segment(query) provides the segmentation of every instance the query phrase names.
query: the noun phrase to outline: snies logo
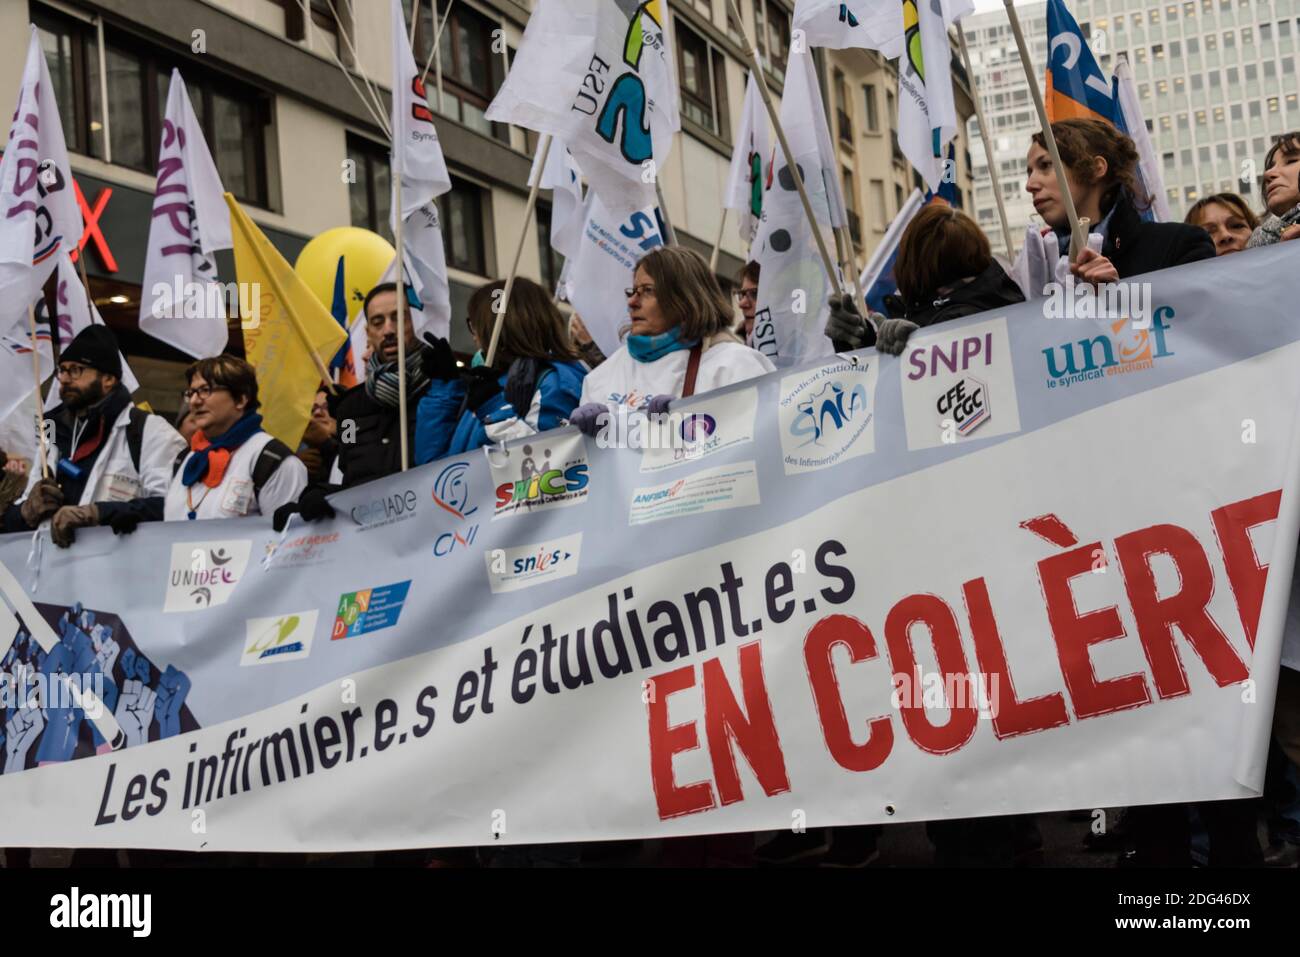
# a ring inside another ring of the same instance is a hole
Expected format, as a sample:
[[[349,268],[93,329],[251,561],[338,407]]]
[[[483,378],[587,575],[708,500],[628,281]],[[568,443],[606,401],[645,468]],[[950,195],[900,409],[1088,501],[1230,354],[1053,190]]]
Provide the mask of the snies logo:
[[[859,413],[866,411],[868,404],[867,393],[862,384],[856,384],[848,391],[838,382],[833,381],[827,383],[820,391],[798,403],[796,414],[789,427],[791,436],[804,439],[800,446],[820,445],[823,437],[830,433],[836,433]]]
[[[1106,322],[1109,332],[1042,350],[1049,377],[1047,384],[1049,388],[1066,387],[1074,383],[1099,379],[1104,376],[1141,372],[1153,368],[1155,361],[1175,354],[1168,347],[1167,334],[1171,329],[1166,320],[1174,318],[1174,309],[1166,306],[1156,309],[1149,329],[1134,329],[1128,318]]]
[[[561,539],[502,550],[495,550],[484,553],[490,587],[494,593],[510,592],[529,587],[551,580],[573,576],[577,573],[580,560],[582,532]]]

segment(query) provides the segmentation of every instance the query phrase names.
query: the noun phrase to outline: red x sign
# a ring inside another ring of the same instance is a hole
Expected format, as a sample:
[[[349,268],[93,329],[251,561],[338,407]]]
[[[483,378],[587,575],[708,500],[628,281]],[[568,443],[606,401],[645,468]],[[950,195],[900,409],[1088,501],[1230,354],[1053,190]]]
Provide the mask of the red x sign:
[[[113,191],[111,187],[104,187],[97,196],[93,208],[87,202],[79,184],[74,180],[75,195],[85,222],[85,228],[75,250],[69,255],[74,263],[89,241],[93,239],[103,266],[110,273],[118,272],[119,267],[99,224],[100,219],[111,197]]]

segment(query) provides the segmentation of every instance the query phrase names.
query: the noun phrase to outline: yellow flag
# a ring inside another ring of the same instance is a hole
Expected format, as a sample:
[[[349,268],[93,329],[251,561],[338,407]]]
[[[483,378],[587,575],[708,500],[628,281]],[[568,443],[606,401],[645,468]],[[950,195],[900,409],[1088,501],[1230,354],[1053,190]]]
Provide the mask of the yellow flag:
[[[238,282],[250,290],[249,297],[257,304],[255,321],[243,317],[243,333],[246,357],[257,373],[264,430],[295,450],[308,424],[317,388],[326,375],[327,364],[346,340],[346,333],[230,194],[224,194],[231,213],[233,246]]]

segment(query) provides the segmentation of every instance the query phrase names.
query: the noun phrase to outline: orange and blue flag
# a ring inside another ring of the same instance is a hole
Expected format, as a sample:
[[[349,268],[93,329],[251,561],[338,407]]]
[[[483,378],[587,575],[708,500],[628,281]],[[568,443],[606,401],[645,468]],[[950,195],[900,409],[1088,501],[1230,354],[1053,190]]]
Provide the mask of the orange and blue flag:
[[[1047,0],[1048,61],[1045,104],[1049,122],[1055,122],[1067,119],[1095,119],[1116,125],[1118,103],[1112,92],[1112,85],[1102,72],[1086,41],[1078,24],[1062,0]]]

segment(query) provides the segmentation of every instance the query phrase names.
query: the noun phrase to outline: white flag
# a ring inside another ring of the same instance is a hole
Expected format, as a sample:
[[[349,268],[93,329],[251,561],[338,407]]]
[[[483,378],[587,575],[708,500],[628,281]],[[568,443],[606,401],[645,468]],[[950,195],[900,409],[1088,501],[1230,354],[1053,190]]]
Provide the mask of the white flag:
[[[749,76],[741,116],[740,126],[736,136],[728,183],[723,206],[739,213],[739,233],[744,242],[752,243],[757,230],[772,157],[768,114],[755,78],[752,71]]]
[[[90,325],[106,325],[89,297],[75,267],[66,253],[62,253],[59,258],[56,290],[57,310],[56,321],[61,347],[65,349],[75,336]],[[121,381],[129,393],[134,393],[140,386],[123,355],[119,353],[122,369]],[[48,411],[61,403],[59,382],[56,376],[52,381],[45,402],[45,407]]]
[[[765,194],[761,219],[751,254],[762,269],[752,345],[781,367],[834,351],[823,331],[829,314],[828,297],[831,291],[814,236],[784,154],[777,151],[771,188]],[[806,189],[828,249],[836,249],[830,227],[847,223],[842,194],[811,53],[790,51],[780,117],[795,159],[803,173]]]
[[[564,141],[607,208],[620,215],[657,205],[655,181],[670,152],[673,136],[680,128],[677,87],[668,36],[666,0],[537,0],[510,72],[486,114],[487,119],[550,134]]]
[[[392,135],[392,176],[394,196],[400,181],[404,278],[418,300],[410,315],[417,338],[427,331],[441,338],[449,338],[451,311],[445,249],[439,213],[435,199],[451,190],[451,183],[421,75],[411,51],[401,1],[391,0],[393,58],[392,111],[390,115]],[[393,201],[390,222],[395,234],[399,203]]]
[[[19,329],[15,328],[13,335],[0,335],[0,421],[5,421],[25,402],[29,401],[35,393],[34,374],[30,335],[24,336]],[[53,365],[50,351],[48,325],[42,333],[38,334],[38,352],[40,368],[40,378],[42,382],[53,373]],[[27,418],[27,424],[19,428],[30,432],[34,443],[34,418]]]
[[[36,30],[32,27],[26,60],[9,135],[0,164],[0,331],[22,338],[28,325],[28,307],[34,304],[56,264],[58,252],[71,250],[79,241],[83,227],[52,82]]]
[[[539,188],[552,190],[550,245],[567,260],[575,255],[581,240],[584,223],[584,210],[581,171],[566,145],[560,139],[553,139],[543,168],[539,171],[540,152],[535,158],[529,181],[530,185],[540,173]]]
[[[898,57],[902,50],[903,28],[903,10],[898,0],[796,0],[792,23],[793,30],[803,30],[806,45],[832,49],[861,48],[880,50],[889,58]]]
[[[937,191],[944,174],[946,145],[955,136],[958,124],[951,79],[951,50],[949,44],[948,25],[974,8],[971,0],[902,0],[904,31],[904,49],[898,65],[899,83],[899,136],[901,149],[932,191]]]
[[[1126,59],[1121,58],[1118,62],[1113,77],[1116,97],[1122,116],[1124,130],[1133,140],[1139,155],[1139,173],[1144,187],[1151,200],[1151,212],[1155,221],[1164,222],[1171,219],[1160,165],[1141,108],[1131,69]]]
[[[621,346],[620,330],[629,323],[626,290],[633,285],[634,266],[637,261],[664,242],[655,206],[625,216],[610,212],[594,191],[589,191],[583,228],[575,255],[566,261],[561,283],[561,297],[572,305],[601,351],[609,356]]]
[[[218,279],[215,251],[233,247],[228,209],[221,182],[179,70],[172,70],[160,144],[157,178],[141,296],[140,328],[150,335],[198,359],[223,353],[229,340],[224,293]]]

